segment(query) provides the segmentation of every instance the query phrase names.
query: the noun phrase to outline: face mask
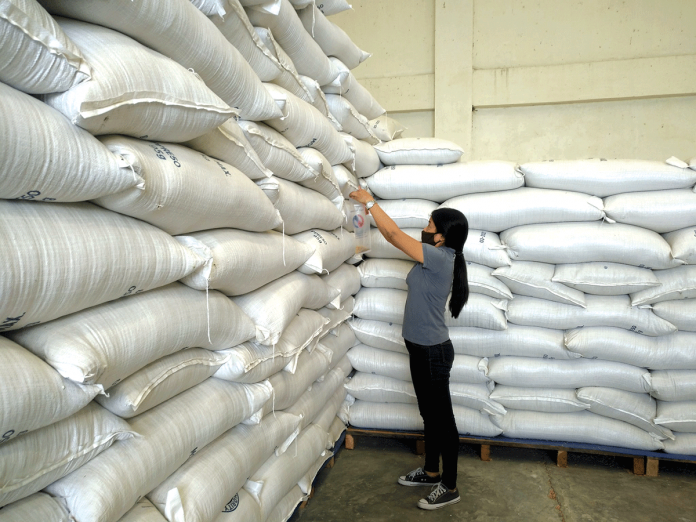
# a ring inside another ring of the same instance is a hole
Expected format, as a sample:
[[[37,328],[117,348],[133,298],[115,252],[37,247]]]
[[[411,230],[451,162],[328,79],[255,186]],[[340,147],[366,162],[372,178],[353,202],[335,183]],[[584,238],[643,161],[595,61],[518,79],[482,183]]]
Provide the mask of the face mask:
[[[428,245],[436,246],[435,235],[438,233],[433,233],[422,231],[421,234],[421,242],[425,244],[430,244]]]

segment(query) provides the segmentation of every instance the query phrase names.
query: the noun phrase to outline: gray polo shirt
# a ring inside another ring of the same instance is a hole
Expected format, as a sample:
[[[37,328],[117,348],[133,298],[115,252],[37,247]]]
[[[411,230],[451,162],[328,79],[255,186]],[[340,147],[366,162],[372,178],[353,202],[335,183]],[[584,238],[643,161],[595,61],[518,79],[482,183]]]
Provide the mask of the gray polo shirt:
[[[424,263],[416,263],[407,276],[408,293],[406,302],[402,332],[403,338],[413,343],[428,346],[436,345],[449,340],[449,331],[444,317],[447,300],[452,287],[455,251],[446,246],[436,247],[426,244],[422,244]]]

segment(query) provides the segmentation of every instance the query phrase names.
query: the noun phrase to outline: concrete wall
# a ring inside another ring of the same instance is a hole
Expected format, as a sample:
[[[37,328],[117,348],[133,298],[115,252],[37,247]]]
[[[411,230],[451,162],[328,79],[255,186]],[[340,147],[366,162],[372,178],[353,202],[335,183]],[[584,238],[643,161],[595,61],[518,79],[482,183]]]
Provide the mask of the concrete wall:
[[[436,136],[451,139],[465,147],[469,159],[509,159],[517,161],[597,157],[636,158],[663,160],[672,155],[687,159],[696,155],[696,1],[691,0],[466,0],[352,0],[354,10],[331,17],[364,49],[375,54],[353,72],[392,115],[409,127],[405,136]]]

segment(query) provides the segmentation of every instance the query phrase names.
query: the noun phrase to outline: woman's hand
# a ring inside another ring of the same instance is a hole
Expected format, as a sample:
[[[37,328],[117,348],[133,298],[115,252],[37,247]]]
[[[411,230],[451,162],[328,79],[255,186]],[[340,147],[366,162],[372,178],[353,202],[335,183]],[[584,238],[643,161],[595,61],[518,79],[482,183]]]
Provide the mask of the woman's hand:
[[[374,200],[373,196],[365,190],[361,188],[349,194],[350,198],[355,200],[364,205],[370,201]]]

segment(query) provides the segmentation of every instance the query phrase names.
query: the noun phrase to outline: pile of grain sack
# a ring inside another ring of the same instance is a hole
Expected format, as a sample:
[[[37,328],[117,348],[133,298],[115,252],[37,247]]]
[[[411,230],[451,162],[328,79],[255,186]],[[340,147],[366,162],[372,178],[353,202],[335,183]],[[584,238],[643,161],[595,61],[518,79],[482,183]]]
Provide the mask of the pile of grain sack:
[[[344,431],[347,418],[345,379],[353,369],[345,354],[357,341],[348,323],[360,280],[346,195],[358,186],[356,174],[371,175],[381,167],[373,145],[396,125],[349,71],[369,56],[325,16],[350,8],[343,0],[323,1],[321,10],[311,1],[170,0],[166,1],[10,0],[0,3],[0,134],[2,141],[0,192],[0,235],[2,239],[0,296],[0,521],[154,522],[159,521],[285,521],[310,491],[312,481]]]
[[[696,455],[696,192],[696,166],[671,158],[666,162],[603,160],[556,161],[522,164],[497,161],[458,162],[462,151],[455,144],[435,139],[402,139],[375,146],[385,167],[364,180],[383,208],[410,236],[419,239],[433,209],[456,208],[466,215],[470,228],[464,251],[471,295],[459,318],[446,317],[455,351],[450,387],[455,417],[461,434],[564,441]],[[356,372],[346,387],[353,402],[349,415],[351,424],[362,427],[414,430],[422,429],[401,330],[406,293],[405,279],[414,262],[372,230],[372,250],[359,268],[363,287],[355,298],[353,328],[360,343],[347,353]]]

